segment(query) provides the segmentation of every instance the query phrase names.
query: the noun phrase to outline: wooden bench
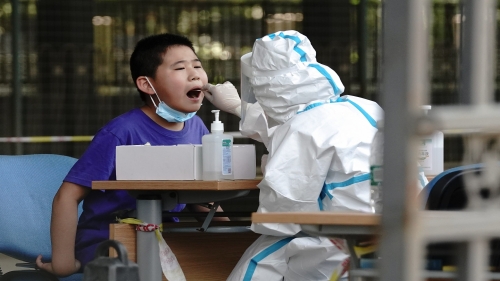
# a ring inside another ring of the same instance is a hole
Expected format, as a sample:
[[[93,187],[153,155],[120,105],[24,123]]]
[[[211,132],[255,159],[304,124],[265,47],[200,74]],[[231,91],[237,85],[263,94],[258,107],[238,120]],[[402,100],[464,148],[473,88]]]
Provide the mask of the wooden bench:
[[[194,232],[164,232],[163,237],[176,256],[188,281],[217,281],[226,280],[244,252],[260,235],[252,232],[222,233]],[[121,242],[127,249],[129,260],[136,262],[136,233],[134,226],[125,224],[110,224],[110,238]],[[191,223],[176,223],[163,225],[165,229],[172,226],[179,227],[196,227]],[[111,253],[111,256],[116,256],[116,253]],[[162,280],[166,280],[164,276]]]

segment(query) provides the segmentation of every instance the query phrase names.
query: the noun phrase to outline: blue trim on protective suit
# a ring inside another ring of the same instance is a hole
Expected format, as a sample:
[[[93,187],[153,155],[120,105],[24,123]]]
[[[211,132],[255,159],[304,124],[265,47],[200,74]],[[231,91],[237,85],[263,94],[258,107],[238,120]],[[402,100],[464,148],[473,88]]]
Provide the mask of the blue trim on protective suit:
[[[322,189],[320,193],[319,198],[318,200],[322,200],[326,197],[328,192],[327,188],[326,183],[324,183]]]
[[[318,202],[320,211],[324,211],[324,210],[323,206],[322,201],[327,195],[328,191],[326,187],[326,183],[324,183],[322,189],[318,198]]]
[[[298,44],[302,42],[301,41],[297,36],[287,35],[286,35],[282,32],[281,31],[279,35],[281,38],[290,39],[294,41]]]
[[[326,103],[324,102],[316,102],[318,103],[314,103],[307,106],[302,110],[297,112],[297,114],[298,114],[302,113],[311,109],[322,105]]]
[[[305,62],[307,61],[306,54],[303,50],[296,46],[301,43],[301,39],[300,41],[299,37],[290,35],[285,35],[282,31],[278,36],[285,39],[290,39],[296,42],[296,44],[294,47],[294,51],[296,51],[300,56],[300,60],[301,62]],[[271,40],[275,38],[277,36],[274,34],[270,34],[267,36],[269,36]]]
[[[354,102],[350,100],[346,100],[350,103],[360,111],[365,117],[373,127],[377,129],[377,123],[363,108]]]
[[[331,199],[333,198],[329,191],[339,187],[343,187],[365,181],[370,180],[370,173],[366,173],[358,176],[355,176],[347,180],[342,182],[325,184],[322,191],[326,195]]]
[[[286,238],[281,240],[268,247],[263,250],[258,254],[251,259],[246,272],[244,276],[243,281],[251,281],[259,262],[261,261],[287,244],[296,237],[288,237]]]
[[[307,66],[312,67],[319,71],[328,81],[332,87],[334,91],[335,94],[340,94],[340,89],[338,88],[330,74],[321,66],[318,64],[310,64]]]
[[[320,196],[318,198],[318,203],[320,211],[324,211],[324,210],[322,202],[322,198],[324,198],[325,194],[324,196],[323,191],[321,191]]]
[[[363,115],[374,128],[377,128],[377,121],[372,118],[363,108],[356,103],[352,101],[345,98],[340,97],[335,101],[331,100],[328,102],[319,102],[311,104],[307,106],[302,110],[297,112],[297,114],[299,114],[314,108],[322,105],[326,103],[344,102],[348,102],[351,104],[363,114]]]

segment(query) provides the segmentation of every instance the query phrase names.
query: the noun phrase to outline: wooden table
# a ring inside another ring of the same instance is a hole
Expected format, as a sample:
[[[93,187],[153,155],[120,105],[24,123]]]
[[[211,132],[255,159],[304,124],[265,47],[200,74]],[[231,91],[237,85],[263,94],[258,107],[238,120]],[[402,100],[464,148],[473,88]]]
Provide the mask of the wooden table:
[[[323,236],[333,236],[338,237],[337,235],[357,233],[364,235],[373,235],[380,223],[380,215],[361,213],[324,212],[285,212],[277,213],[252,213],[252,222],[257,223],[290,223],[299,224],[302,226],[310,226],[312,231],[320,233],[323,233]],[[327,233],[321,230],[328,226],[329,230],[331,225],[335,227]]]
[[[257,185],[260,181],[259,178],[254,180],[203,181],[130,181],[126,180],[106,181],[96,181],[92,182],[92,189],[97,190],[126,190],[137,199],[137,217],[140,221],[159,225],[162,221],[162,209],[172,209],[177,204],[185,203],[185,204],[218,202],[229,199],[247,195],[250,190],[257,189]],[[156,281],[162,280],[162,272],[159,257],[159,252],[158,243],[153,232],[137,232],[137,260],[141,280]],[[216,203],[207,216],[207,222],[211,219],[215,211],[220,204]]]

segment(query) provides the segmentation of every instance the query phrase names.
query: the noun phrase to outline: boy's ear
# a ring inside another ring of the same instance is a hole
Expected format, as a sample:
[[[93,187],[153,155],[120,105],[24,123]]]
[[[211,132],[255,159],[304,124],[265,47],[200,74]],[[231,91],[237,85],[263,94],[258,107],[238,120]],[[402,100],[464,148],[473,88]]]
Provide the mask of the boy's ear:
[[[148,82],[145,76],[139,76],[136,80],[137,87],[143,92],[147,94],[152,95],[154,94],[154,91],[150,84]]]

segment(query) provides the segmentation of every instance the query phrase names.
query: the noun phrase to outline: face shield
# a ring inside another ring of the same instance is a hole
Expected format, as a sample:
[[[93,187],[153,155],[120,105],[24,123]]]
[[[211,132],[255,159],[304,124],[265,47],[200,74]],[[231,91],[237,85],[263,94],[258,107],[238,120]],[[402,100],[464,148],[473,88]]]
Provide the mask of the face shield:
[[[241,95],[241,121],[244,121],[247,109],[247,105],[250,104],[256,103],[257,101],[250,82],[250,78],[253,78],[253,74],[251,64],[252,52],[246,54],[241,57],[241,87],[240,91]]]

